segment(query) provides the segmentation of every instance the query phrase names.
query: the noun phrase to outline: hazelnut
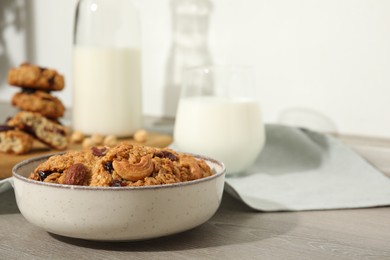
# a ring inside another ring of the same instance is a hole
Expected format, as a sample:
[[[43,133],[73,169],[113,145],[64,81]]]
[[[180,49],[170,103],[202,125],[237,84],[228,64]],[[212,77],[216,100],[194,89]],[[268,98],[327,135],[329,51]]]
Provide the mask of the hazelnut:
[[[103,143],[104,145],[108,146],[112,147],[110,146],[115,146],[118,142],[117,137],[114,135],[109,135],[105,137]]]
[[[93,134],[91,137],[91,138],[95,145],[99,145],[103,144],[104,138],[104,136],[100,134]]]
[[[82,143],[82,147],[84,148],[88,148],[94,146],[95,144],[91,138],[85,138]]]
[[[80,131],[73,131],[71,137],[71,142],[74,143],[81,143],[84,139],[85,138],[84,134]]]
[[[146,142],[146,141],[148,137],[148,135],[147,131],[146,131],[142,129],[138,130],[134,133],[134,140],[138,142]]]

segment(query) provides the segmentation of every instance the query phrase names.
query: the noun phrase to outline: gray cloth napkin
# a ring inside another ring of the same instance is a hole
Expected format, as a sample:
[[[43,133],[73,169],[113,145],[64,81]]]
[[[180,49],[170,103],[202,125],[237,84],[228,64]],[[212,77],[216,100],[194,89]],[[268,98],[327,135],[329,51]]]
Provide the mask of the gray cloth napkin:
[[[12,177],[7,178],[2,180],[0,180],[0,193],[7,190],[8,189],[12,187],[13,187],[13,182]]]
[[[369,207],[390,205],[390,179],[383,174],[352,150],[333,137],[308,130],[278,125],[266,125],[266,143],[264,149],[254,165],[244,174],[226,177],[226,191],[241,200],[251,208],[262,211],[294,211]]]

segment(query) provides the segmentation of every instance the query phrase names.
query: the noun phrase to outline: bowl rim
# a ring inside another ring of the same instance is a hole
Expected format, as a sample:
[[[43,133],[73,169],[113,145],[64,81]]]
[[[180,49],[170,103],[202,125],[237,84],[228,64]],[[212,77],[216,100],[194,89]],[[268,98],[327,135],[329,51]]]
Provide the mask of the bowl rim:
[[[99,186],[84,186],[64,184],[60,184],[43,182],[30,179],[21,175],[16,172],[23,167],[36,161],[47,159],[52,156],[57,155],[61,155],[67,152],[59,152],[35,157],[24,160],[20,162],[13,166],[12,171],[12,176],[17,179],[26,183],[34,185],[65,189],[76,190],[93,190],[114,191],[137,190],[154,190],[172,188],[177,187],[194,185],[198,183],[205,182],[218,178],[226,173],[226,168],[224,163],[215,159],[206,156],[195,154],[189,153],[185,153],[193,156],[198,159],[202,159],[206,161],[209,161],[218,165],[222,168],[220,172],[216,172],[209,176],[199,179],[182,182],[178,182],[169,184],[152,185],[142,186],[127,186],[123,187]]]

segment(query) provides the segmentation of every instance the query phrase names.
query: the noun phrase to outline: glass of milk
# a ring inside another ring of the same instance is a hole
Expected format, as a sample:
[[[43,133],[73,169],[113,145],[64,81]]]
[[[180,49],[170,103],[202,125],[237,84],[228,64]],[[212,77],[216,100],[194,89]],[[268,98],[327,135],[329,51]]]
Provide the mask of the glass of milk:
[[[259,101],[256,96],[255,73],[253,68],[246,67],[219,66],[215,67],[202,67],[190,69],[184,72],[181,94],[178,107],[174,129],[174,142],[178,150],[205,155],[221,161],[226,165],[228,174],[235,174],[243,172],[251,166],[259,155],[264,145],[265,139],[265,133]]]
[[[131,0],[79,0],[77,6],[75,18],[73,56],[73,99],[72,122],[73,129],[89,134],[97,133],[107,135],[112,134],[122,137],[130,136],[137,130],[142,127],[141,64],[141,43],[140,26],[138,10]]]

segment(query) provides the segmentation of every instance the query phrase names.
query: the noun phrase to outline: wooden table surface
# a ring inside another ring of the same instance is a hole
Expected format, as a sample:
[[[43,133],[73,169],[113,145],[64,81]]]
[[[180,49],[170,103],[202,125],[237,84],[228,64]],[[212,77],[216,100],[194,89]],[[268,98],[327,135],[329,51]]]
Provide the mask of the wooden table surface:
[[[228,194],[224,193],[220,208],[214,216],[204,224],[190,231],[162,238],[145,241],[112,243],[88,241],[63,237],[48,233],[27,222],[20,213],[16,205],[13,189],[0,193],[0,259],[390,259],[390,207],[340,210],[265,213],[253,211]],[[390,178],[390,140],[347,136],[341,136],[340,139],[359,153]]]

